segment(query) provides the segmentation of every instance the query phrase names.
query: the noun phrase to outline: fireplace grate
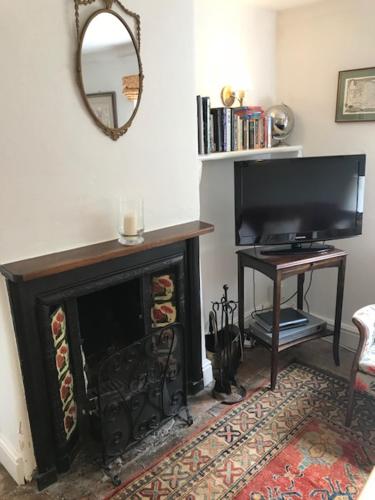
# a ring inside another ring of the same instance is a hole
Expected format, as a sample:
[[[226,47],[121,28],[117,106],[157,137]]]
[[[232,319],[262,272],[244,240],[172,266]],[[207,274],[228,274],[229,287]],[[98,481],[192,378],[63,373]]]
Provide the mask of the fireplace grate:
[[[179,414],[182,410],[186,411],[188,424],[193,423],[187,408],[187,396],[184,357],[184,338],[182,324],[176,323],[157,330],[128,346],[121,349],[101,361],[98,373],[98,384],[87,394],[89,402],[91,426],[99,436],[102,444],[103,462],[105,468],[115,459],[122,455],[130,446],[158,428],[166,420]]]

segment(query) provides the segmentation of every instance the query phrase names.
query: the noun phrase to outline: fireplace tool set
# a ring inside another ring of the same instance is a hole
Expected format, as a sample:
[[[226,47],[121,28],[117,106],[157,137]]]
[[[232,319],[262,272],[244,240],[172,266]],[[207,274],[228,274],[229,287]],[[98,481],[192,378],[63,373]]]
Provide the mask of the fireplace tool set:
[[[232,300],[228,300],[228,285],[223,285],[224,293],[220,302],[212,302],[212,309],[209,314],[209,334],[205,336],[206,346],[209,357],[213,364],[213,369],[215,384],[213,391],[213,396],[225,404],[234,404],[243,400],[246,394],[244,387],[238,384],[236,380],[236,376],[239,365],[243,357],[243,349],[242,336],[240,330],[234,323],[234,314],[238,307],[238,303]]]

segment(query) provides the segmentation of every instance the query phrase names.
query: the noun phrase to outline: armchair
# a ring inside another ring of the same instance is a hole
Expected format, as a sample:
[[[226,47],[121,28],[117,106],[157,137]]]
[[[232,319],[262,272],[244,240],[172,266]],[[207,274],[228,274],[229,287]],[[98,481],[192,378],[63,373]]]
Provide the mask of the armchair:
[[[346,416],[345,425],[350,426],[352,418],[355,390],[370,392],[375,392],[375,304],[364,307],[358,310],[353,316],[352,320],[358,329],[360,337],[358,346],[353,363],[351,372],[349,390],[348,394],[349,398]]]

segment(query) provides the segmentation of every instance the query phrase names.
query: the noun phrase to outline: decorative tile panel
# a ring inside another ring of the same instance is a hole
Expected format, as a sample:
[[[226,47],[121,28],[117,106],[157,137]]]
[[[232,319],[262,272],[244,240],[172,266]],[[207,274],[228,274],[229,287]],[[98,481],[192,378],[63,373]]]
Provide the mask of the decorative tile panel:
[[[61,305],[51,316],[51,329],[55,350],[55,361],[59,386],[59,390],[64,423],[64,428],[67,441],[77,424],[77,407],[74,399],[73,382],[73,378],[70,367],[69,347],[66,334],[66,318],[64,310]]]
[[[151,310],[152,328],[159,328],[167,326],[177,321],[177,309],[175,305],[175,279],[173,274],[164,273],[166,274],[154,275],[151,280],[151,285],[152,305]]]

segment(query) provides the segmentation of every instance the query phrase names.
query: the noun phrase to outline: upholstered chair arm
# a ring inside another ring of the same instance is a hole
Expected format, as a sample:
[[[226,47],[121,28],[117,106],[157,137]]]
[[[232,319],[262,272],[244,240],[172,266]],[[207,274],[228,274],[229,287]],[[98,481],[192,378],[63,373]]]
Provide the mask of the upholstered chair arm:
[[[358,364],[358,369],[369,374],[375,375],[375,346],[374,342],[375,338],[375,305],[369,305],[362,308],[355,313],[352,320],[358,329],[360,337],[359,343],[356,355],[356,360]]]

